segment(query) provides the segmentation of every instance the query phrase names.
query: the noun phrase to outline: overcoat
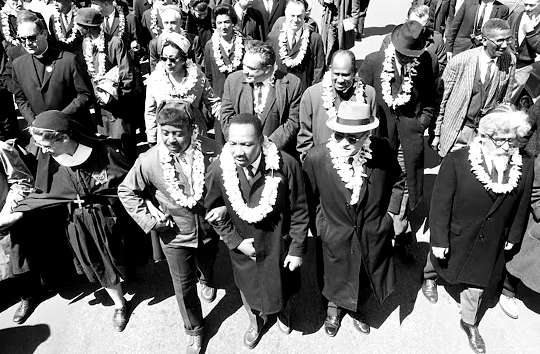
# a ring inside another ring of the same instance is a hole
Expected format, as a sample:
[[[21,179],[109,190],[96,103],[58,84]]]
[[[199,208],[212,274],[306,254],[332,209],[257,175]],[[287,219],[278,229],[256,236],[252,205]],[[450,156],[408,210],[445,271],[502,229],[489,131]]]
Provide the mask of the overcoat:
[[[280,30],[269,34],[268,43],[273,47],[276,54],[276,62],[280,71],[291,73],[300,78],[302,86],[302,92],[310,86],[321,81],[325,71],[325,55],[323,47],[323,43],[321,37],[317,32],[310,30],[309,41],[303,60],[299,65],[291,68],[286,66],[282,61],[280,54],[280,47],[279,40]],[[288,40],[286,45],[289,57],[295,57],[300,50],[302,45],[302,41],[300,38],[291,49]],[[304,30],[308,30],[306,25]]]
[[[334,0],[330,3],[319,0],[319,2],[323,8],[321,30],[321,34],[324,45],[324,50],[326,54],[326,63],[330,65],[332,56],[335,51],[339,49],[351,49],[355,44],[355,30],[357,27],[360,15],[360,0]],[[346,31],[343,22],[344,20],[350,20],[353,24],[354,28]]]
[[[506,265],[508,272],[518,278],[528,287],[538,293],[540,293],[540,201],[540,160],[537,156],[534,166],[535,174],[531,196],[531,209],[527,228],[522,241],[518,250],[511,250],[517,252]]]
[[[294,155],[296,151],[296,137],[299,127],[298,118],[301,95],[301,88],[300,79],[291,74],[287,74],[278,70],[275,73],[275,80],[274,84],[269,91],[264,109],[260,117],[263,127],[263,134],[267,136],[277,145],[278,149],[282,149]],[[232,117],[237,114],[244,113],[254,114],[254,102],[253,89],[250,84],[246,82],[242,71],[237,71],[229,75],[225,82],[222,100],[222,109],[221,116],[223,133],[227,138],[229,122]]]
[[[262,14],[263,20],[264,36],[265,38],[272,29],[273,26],[277,19],[285,15],[286,0],[273,0],[273,4],[272,8],[270,12],[267,11],[264,5],[264,0],[254,0],[252,7]]]
[[[400,168],[395,153],[387,140],[373,137],[371,142],[372,158],[366,162],[365,169],[366,176],[363,181],[358,202],[353,205],[349,204],[352,191],[346,188],[334,167],[326,144],[318,145],[308,152],[303,168],[307,176],[306,188],[312,213],[316,210],[316,221],[317,237],[321,237],[324,262],[324,284],[323,295],[330,301],[351,311],[357,311],[359,296],[363,289],[371,289],[380,303],[392,293],[395,281],[392,240],[393,236],[393,220],[386,212],[399,213],[404,187],[405,177]],[[370,284],[361,284],[360,277],[362,266],[366,270]]]
[[[34,68],[32,55],[26,54],[13,61],[13,80],[15,101],[21,113],[28,122],[32,122],[36,115],[44,111],[56,109],[73,116],[73,118],[80,122],[90,123],[89,109],[94,97],[91,82],[85,69],[76,58],[74,54],[49,47],[45,54],[51,71],[46,70],[41,83]]]
[[[395,150],[402,146],[409,193],[409,206],[414,209],[421,199],[423,187],[423,158],[424,146],[423,133],[433,118],[435,110],[435,79],[433,75],[431,57],[425,52],[418,58],[420,63],[416,69],[418,74],[412,80],[411,98],[406,104],[395,109],[391,109],[383,99],[381,83],[381,75],[385,54],[383,50],[368,55],[360,69],[359,75],[364,83],[374,87],[377,100],[377,115],[380,121],[376,134],[380,136],[387,137]],[[392,97],[396,96],[400,90],[403,78],[398,72],[394,63],[394,78],[390,81]]]
[[[521,21],[525,12],[524,11],[519,13],[513,22],[511,23],[512,33],[514,41],[515,51],[517,58],[516,68],[518,69],[525,66],[533,64],[537,56],[540,52],[540,23],[535,26],[533,31],[527,32],[522,42],[520,44],[518,38]]]
[[[448,52],[452,52],[454,55],[475,47],[470,37],[473,33],[475,28],[475,24],[478,20],[479,17],[478,12],[480,4],[480,1],[476,0],[465,0],[462,5],[456,13],[447,31],[447,46]],[[507,20],[509,13],[509,8],[498,1],[494,1],[491,13],[489,14],[489,18],[499,18],[505,20]]]
[[[299,163],[286,153],[280,153],[280,169],[273,175],[281,178],[278,188],[277,198],[272,212],[259,222],[251,224],[240,218],[233,210],[224,187],[220,160],[213,161],[209,169],[206,179],[207,194],[205,200],[205,208],[209,210],[226,204],[228,212],[225,221],[211,224],[229,248],[235,283],[243,294],[251,308],[265,314],[272,314],[280,312],[284,306],[291,288],[299,284],[289,284],[291,273],[282,266],[286,255],[301,256],[305,253],[305,240],[308,228],[308,210],[302,171]],[[237,166],[236,169],[240,183],[240,189],[243,199],[250,208],[258,205],[264,187],[265,176],[271,173],[265,170],[265,160],[263,155],[257,171],[250,184],[246,178],[242,168]],[[243,239],[254,238],[254,246],[256,253],[256,262],[236,249]]]
[[[433,189],[430,213],[431,246],[449,248],[449,253],[444,261],[438,260],[432,255],[432,262],[439,276],[451,284],[463,284],[485,289],[489,284],[502,278],[505,263],[504,256],[505,241],[514,244],[519,243],[526,228],[534,172],[532,159],[526,156],[523,157],[522,173],[517,187],[507,194],[497,194],[487,191],[471,170],[469,159],[469,147],[450,153],[444,158]]]
[[[265,30],[265,24],[263,16],[260,11],[253,7],[248,7],[245,13],[243,18],[236,24],[236,28],[246,36],[252,39],[264,41],[266,39],[267,33],[270,30]]]
[[[326,143],[332,132],[325,123],[329,118],[326,108],[324,108],[322,96],[323,92],[323,87],[322,83],[318,83],[308,88],[303,94],[300,104],[300,127],[297,139],[297,149],[302,159],[306,156],[307,152],[316,145]],[[371,106],[371,112],[376,117],[376,100],[374,88],[368,85],[364,85],[364,93],[363,97],[357,98],[353,91],[347,101],[363,101]],[[336,93],[334,105],[337,112],[343,99]]]

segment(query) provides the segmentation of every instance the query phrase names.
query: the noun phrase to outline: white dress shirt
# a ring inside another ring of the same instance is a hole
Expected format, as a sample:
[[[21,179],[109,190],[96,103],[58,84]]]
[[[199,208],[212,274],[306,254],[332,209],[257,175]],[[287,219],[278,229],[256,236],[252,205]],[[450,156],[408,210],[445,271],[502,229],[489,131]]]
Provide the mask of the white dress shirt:
[[[249,165],[243,168],[244,173],[249,182],[251,179],[249,172],[248,166],[250,166],[252,167],[252,171],[254,175],[256,174],[261,161],[262,155],[262,151],[254,162],[253,162]]]
[[[264,6],[266,10],[269,14],[271,13],[273,6],[273,0],[263,0]]]
[[[482,83],[485,84],[485,77],[487,73],[489,63],[491,62],[492,63],[491,72],[491,78],[493,77],[496,71],[497,58],[490,58],[485,51],[481,51],[481,55],[479,56],[479,60],[480,76]]]
[[[269,92],[270,91],[270,87],[272,83],[273,78],[273,74],[268,78],[262,82],[262,85],[259,85],[255,84],[253,89],[254,101],[254,107],[257,107],[258,104],[262,105],[263,109],[264,110]],[[258,102],[259,96],[260,98],[260,102]]]
[[[492,2],[491,0],[488,2],[482,2],[480,5],[477,18],[476,19],[477,22],[479,21],[483,13],[484,15],[483,19],[482,24],[478,23],[477,24],[478,28],[481,28],[490,18],[490,17],[493,7],[494,0]]]

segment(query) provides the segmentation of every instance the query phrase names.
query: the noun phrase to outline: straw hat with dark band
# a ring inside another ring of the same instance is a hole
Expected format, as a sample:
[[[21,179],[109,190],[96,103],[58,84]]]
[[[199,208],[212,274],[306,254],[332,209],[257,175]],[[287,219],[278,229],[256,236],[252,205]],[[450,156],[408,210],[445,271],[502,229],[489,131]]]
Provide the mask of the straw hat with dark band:
[[[345,101],[340,104],[337,116],[336,118],[330,119],[326,122],[327,125],[331,130],[343,133],[359,133],[372,130],[378,127],[379,123],[379,120],[371,115],[371,106],[367,104],[353,101]]]

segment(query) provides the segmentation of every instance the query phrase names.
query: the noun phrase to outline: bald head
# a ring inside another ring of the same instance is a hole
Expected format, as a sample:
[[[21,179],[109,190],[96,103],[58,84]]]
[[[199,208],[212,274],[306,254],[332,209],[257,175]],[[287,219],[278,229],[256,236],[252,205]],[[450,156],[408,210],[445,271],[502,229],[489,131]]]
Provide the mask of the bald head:
[[[330,70],[331,72],[332,82],[335,90],[339,93],[344,93],[348,91],[353,85],[356,72],[355,56],[351,51],[347,50],[340,50],[333,54],[332,61]]]

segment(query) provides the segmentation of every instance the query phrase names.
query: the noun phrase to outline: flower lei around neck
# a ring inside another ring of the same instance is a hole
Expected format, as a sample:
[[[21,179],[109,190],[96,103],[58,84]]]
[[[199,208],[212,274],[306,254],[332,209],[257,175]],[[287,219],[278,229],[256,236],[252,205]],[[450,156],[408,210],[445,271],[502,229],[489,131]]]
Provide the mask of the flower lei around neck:
[[[412,87],[413,85],[412,78],[418,74],[416,69],[419,64],[418,58],[414,58],[412,62],[405,65],[404,67],[406,75],[403,80],[400,90],[401,92],[394,98],[391,92],[391,86],[390,82],[394,77],[394,70],[393,61],[396,60],[396,53],[394,45],[391,42],[385,51],[385,57],[383,63],[383,69],[381,73],[381,85],[383,98],[387,105],[395,110],[397,106],[401,106],[410,101]]]
[[[322,82],[322,91],[321,96],[323,103],[322,103],[328,115],[329,119],[337,118],[337,110],[335,106],[336,93],[333,86],[331,76],[331,72],[327,71],[323,77]],[[354,91],[355,90],[354,94],[358,102],[362,102],[367,103],[365,95],[365,86],[359,78],[355,78],[354,87],[355,85]]]
[[[333,166],[339,176],[344,183],[346,188],[352,191],[350,203],[352,206],[358,202],[361,188],[363,183],[363,177],[368,177],[365,173],[365,162],[372,157],[370,147],[371,139],[368,137],[361,148],[353,157],[352,164],[348,160],[352,157],[340,154],[340,148],[337,142],[332,136],[329,140],[326,145],[329,151]]]
[[[60,20],[60,15],[61,15],[59,11],[55,10],[52,15],[54,20],[54,26],[56,35],[59,41],[68,44],[72,43],[76,39],[78,32],[78,27],[76,23],[73,27],[70,35],[67,39],[61,27]],[[72,3],[71,17],[71,21],[73,21],[77,13],[78,7],[75,3]]]
[[[125,16],[122,8],[118,5],[116,1],[113,1],[113,6],[118,14],[119,18],[118,32],[117,37],[122,38],[123,35],[125,31]],[[106,21],[106,19],[103,20]],[[104,22],[103,25],[104,27]]]
[[[243,53],[243,36],[239,31],[235,29],[234,34],[234,56],[231,64],[227,65],[224,63],[222,54],[220,48],[220,35],[214,32],[212,36],[212,47],[215,60],[216,63],[220,72],[224,73],[228,72],[231,73],[239,68],[242,63]]]
[[[83,55],[87,66],[87,70],[89,74],[94,81],[98,81],[100,79],[105,75],[106,71],[106,63],[105,42],[104,33],[103,29],[101,29],[98,37],[95,39],[89,37],[85,38],[83,45]],[[94,58],[93,53],[95,47],[98,51],[98,65],[97,72],[94,64]]]
[[[295,57],[290,57],[288,52],[287,45],[288,40],[287,35],[287,28],[286,24],[283,24],[278,38],[279,51],[279,55],[283,64],[288,67],[291,68],[295,67],[301,64],[303,60],[307,50],[309,43],[310,34],[310,30],[308,26],[303,26],[301,39],[301,43],[299,51]]]
[[[150,15],[151,15],[150,29],[155,36],[159,36],[162,30],[158,25],[158,19],[157,21],[158,12],[157,8],[153,7],[152,7]]]
[[[189,103],[193,103],[196,97],[194,94],[188,95],[188,94],[195,86],[199,82],[199,78],[197,66],[190,58],[186,62],[186,75],[185,79],[182,83],[178,83],[174,84],[172,79],[166,71],[165,74],[169,79],[173,88],[172,96],[176,98],[180,98],[189,102]]]
[[[167,186],[167,192],[177,205],[187,208],[193,208],[202,197],[205,183],[205,174],[204,155],[201,149],[201,143],[197,138],[199,129],[195,128],[191,138],[191,146],[193,150],[193,160],[191,176],[192,178],[192,195],[188,196],[184,193],[184,188],[180,188],[180,183],[178,179],[173,157],[169,154],[159,154],[160,162],[162,169],[165,182]]]
[[[510,159],[510,164],[511,166],[507,183],[501,183],[493,182],[490,176],[482,165],[483,159],[483,154],[482,154],[480,138],[476,138],[470,143],[469,150],[469,154],[468,158],[471,164],[471,170],[479,182],[481,182],[486,190],[499,194],[500,193],[508,193],[517,187],[521,175],[522,157],[518,149],[515,150]]]
[[[1,8],[0,12],[1,16],[2,30],[3,35],[6,41],[16,46],[20,44],[21,44],[19,40],[15,38],[11,35],[11,30],[9,24],[9,16],[11,15],[15,16],[17,15],[13,13],[12,14],[10,10],[15,11],[10,7],[9,7],[7,3]]]
[[[222,171],[223,184],[228,198],[232,208],[237,215],[243,220],[249,223],[257,223],[264,219],[273,209],[276,202],[280,177],[273,174],[279,169],[280,159],[277,147],[265,137],[262,149],[264,157],[266,171],[271,171],[271,173],[265,176],[265,184],[258,205],[252,208],[247,205],[244,201],[239,187],[240,183],[236,169],[236,165],[232,154],[231,147],[227,142],[223,148],[220,157],[220,164]]]

